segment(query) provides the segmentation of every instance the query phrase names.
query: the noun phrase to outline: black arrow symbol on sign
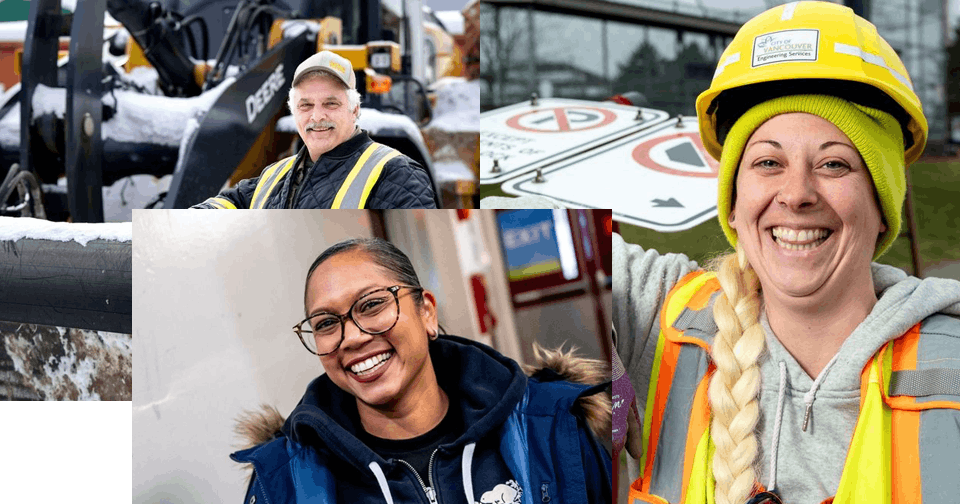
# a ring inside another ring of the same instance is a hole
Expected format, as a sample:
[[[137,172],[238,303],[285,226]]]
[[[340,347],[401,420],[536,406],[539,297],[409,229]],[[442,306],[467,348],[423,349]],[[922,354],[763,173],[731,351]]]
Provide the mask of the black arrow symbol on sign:
[[[684,206],[675,199],[671,197],[667,200],[657,199],[652,200],[654,207],[678,207],[683,208]]]

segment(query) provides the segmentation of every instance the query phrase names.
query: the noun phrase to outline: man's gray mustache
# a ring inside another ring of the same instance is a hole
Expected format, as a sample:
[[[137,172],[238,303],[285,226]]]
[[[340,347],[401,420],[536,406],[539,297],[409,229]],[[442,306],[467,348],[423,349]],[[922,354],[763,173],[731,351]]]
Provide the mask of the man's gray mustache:
[[[326,121],[321,121],[319,122],[309,123],[305,126],[305,130],[308,131],[330,128],[336,128],[336,124],[334,122]]]

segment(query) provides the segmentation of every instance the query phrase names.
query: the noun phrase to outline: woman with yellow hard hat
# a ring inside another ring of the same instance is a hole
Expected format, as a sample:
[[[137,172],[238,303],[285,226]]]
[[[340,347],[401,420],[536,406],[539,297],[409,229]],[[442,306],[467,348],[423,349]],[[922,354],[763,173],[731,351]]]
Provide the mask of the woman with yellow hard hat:
[[[747,21],[721,56],[712,84],[696,101],[701,137],[708,152],[719,161],[718,220],[735,252],[722,258],[709,273],[680,254],[660,254],[614,237],[614,316],[618,354],[635,390],[640,422],[640,477],[631,484],[629,503],[677,503],[946,503],[960,500],[960,323],[960,281],[908,277],[896,268],[873,264],[899,234],[906,167],[918,158],[926,143],[927,123],[903,63],[870,23],[839,4],[804,1],[778,6]]]

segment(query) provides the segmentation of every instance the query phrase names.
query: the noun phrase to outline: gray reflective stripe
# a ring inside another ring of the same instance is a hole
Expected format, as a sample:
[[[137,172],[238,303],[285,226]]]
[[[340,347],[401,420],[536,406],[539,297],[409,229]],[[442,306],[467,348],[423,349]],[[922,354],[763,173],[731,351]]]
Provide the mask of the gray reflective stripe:
[[[888,395],[893,396],[911,396],[916,397],[938,395],[955,395],[960,396],[960,369],[930,368],[932,369],[895,371],[891,373]]]
[[[207,204],[212,206],[217,209],[224,209],[224,207],[221,203],[216,200],[216,198],[211,197],[204,201],[203,204]]]
[[[295,159],[295,155],[281,160],[266,168],[258,181],[257,185],[254,192],[254,197],[249,208],[254,209],[263,208],[272,191],[270,190],[273,186],[278,177],[282,176],[289,170],[283,170],[283,168],[292,158]]]
[[[922,500],[922,504],[941,504],[956,503],[960,494],[960,477],[958,477],[958,454],[960,454],[960,411],[952,409],[928,409],[920,412],[919,455]]]
[[[210,198],[203,203],[208,204],[218,209],[236,209],[236,206],[229,200],[218,196]]]
[[[368,179],[376,166],[385,157],[395,150],[384,145],[378,144],[376,149],[366,161],[350,184],[338,208],[361,208],[360,203],[364,188]]]
[[[960,373],[960,320],[954,317],[938,314],[926,318],[921,325],[917,353],[916,371],[904,370],[891,373],[890,394],[908,392],[912,395],[917,394],[917,404],[941,400],[957,402],[960,394],[960,386],[955,381],[951,391],[949,385]],[[957,460],[960,449],[960,411],[948,408],[934,408],[920,411],[919,432],[919,464],[922,500],[923,504],[939,504],[956,503],[960,494],[960,481],[957,470],[960,465]]]
[[[258,181],[250,207],[251,209],[262,208],[263,203],[266,199],[269,187],[272,182],[280,171],[280,166],[284,163],[281,161],[268,166]]]
[[[916,370],[924,373],[936,370],[952,370],[960,373],[960,321],[955,317],[939,314],[926,318],[921,325],[918,345]],[[930,394],[916,395],[918,403],[947,400],[956,402],[960,393],[955,386],[952,390],[942,391],[943,386],[949,383],[951,371],[934,371],[948,381],[936,387],[941,389]],[[932,378],[922,378],[928,382],[937,382]]]
[[[695,310],[685,307],[671,327],[685,333],[685,336],[692,336],[705,340],[707,344],[711,346],[718,329],[713,317],[713,307],[715,302],[721,291],[718,291],[712,295],[706,307],[700,310]]]
[[[696,345],[682,345],[675,370],[667,401],[663,412],[656,454],[652,469],[650,493],[664,498],[669,502],[679,502],[682,490],[684,459],[691,412],[696,391],[707,370],[708,363],[706,351]]]

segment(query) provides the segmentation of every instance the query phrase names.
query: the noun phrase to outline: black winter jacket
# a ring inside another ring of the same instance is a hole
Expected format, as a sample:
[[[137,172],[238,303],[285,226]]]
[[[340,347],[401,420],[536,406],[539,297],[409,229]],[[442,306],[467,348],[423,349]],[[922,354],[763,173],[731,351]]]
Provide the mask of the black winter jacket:
[[[367,133],[361,129],[359,133],[322,155],[311,167],[306,147],[301,148],[292,169],[285,174],[270,194],[264,208],[330,209],[335,196],[352,168],[366,148],[373,142]],[[374,209],[409,208],[436,208],[435,194],[428,174],[420,164],[406,156],[400,155],[388,160],[364,207]],[[234,187],[223,191],[218,195],[192,207],[212,209],[228,207],[223,199],[239,209],[250,208],[259,177],[243,180]],[[289,194],[296,175],[302,175],[302,179],[294,194]],[[297,173],[307,168],[305,175]]]

